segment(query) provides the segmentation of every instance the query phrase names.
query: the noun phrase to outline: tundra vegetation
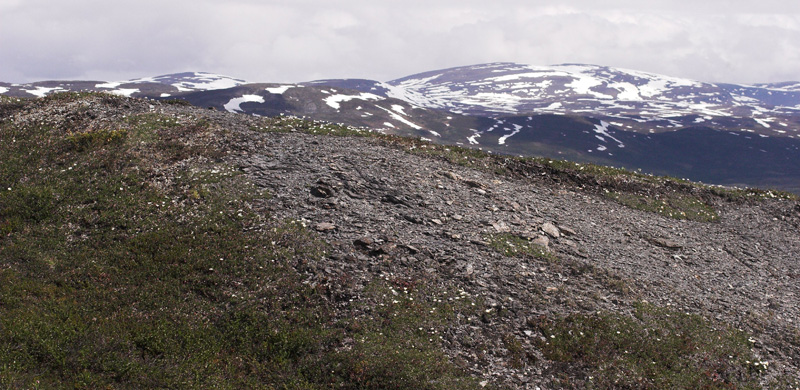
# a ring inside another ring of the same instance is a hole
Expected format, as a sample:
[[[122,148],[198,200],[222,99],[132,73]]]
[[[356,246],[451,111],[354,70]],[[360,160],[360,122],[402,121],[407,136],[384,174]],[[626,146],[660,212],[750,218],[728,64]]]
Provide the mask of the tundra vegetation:
[[[329,300],[330,290],[306,283],[296,267],[327,255],[330,245],[299,221],[272,219],[263,202],[271,196],[223,161],[225,129],[189,111],[178,116],[149,112],[107,116],[102,121],[55,119],[45,113],[71,110],[78,117],[83,110],[124,107],[130,99],[101,94],[65,93],[27,101],[4,98],[0,102],[0,303],[0,386],[7,388],[110,388],[439,389],[482,388],[487,385],[447,360],[438,337],[459,314],[471,315],[484,310],[481,303],[422,280],[376,279],[353,306],[372,315],[353,317]],[[767,366],[753,356],[746,333],[701,318],[643,303],[630,313],[568,314],[536,319],[543,339],[537,344],[546,358],[570,368],[564,373],[586,379],[594,388],[756,388]],[[722,190],[698,185],[692,193],[671,196],[653,189],[677,179],[650,177],[620,170],[541,159],[512,158],[294,118],[265,118],[250,130],[266,132],[305,132],[322,136],[367,136],[414,154],[510,176],[538,175],[542,171],[565,180],[598,182],[601,188],[624,182],[606,196],[622,204],[677,218],[714,223],[716,213],[706,197]],[[488,236],[490,245],[507,256],[559,261],[555,255],[516,236]],[[768,192],[724,190],[729,197],[758,198]],[[528,359],[509,338],[507,346],[521,365]],[[39,111],[45,116],[16,119],[13,113]]]

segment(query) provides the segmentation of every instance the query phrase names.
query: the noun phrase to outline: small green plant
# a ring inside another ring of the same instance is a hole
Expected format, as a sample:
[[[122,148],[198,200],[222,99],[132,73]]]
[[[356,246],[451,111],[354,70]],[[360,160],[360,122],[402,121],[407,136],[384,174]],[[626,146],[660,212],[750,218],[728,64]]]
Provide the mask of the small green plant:
[[[85,151],[94,148],[110,145],[120,144],[127,137],[127,130],[121,129],[115,130],[99,129],[82,132],[72,133],[66,137],[66,141],[75,149],[79,151]]]
[[[521,341],[516,337],[510,333],[503,336],[503,343],[507,351],[508,349],[511,365],[511,366],[517,369],[521,369],[531,360],[527,354],[522,347]]]
[[[130,116],[125,119],[125,123],[132,127],[131,132],[134,134],[137,141],[152,142],[158,139],[156,132],[160,129],[172,129],[181,125],[181,122],[176,118],[161,114],[153,113],[145,113]]]
[[[46,186],[31,186],[21,185],[14,188],[4,189],[0,190],[0,233],[9,233],[23,228],[26,224],[33,223],[40,223],[49,218],[56,205],[56,197],[52,190]]]
[[[541,317],[537,325],[543,336],[537,343],[547,359],[570,364],[583,372],[582,377],[588,378],[586,386],[594,388],[640,388],[644,389],[691,388],[725,389],[730,388],[758,388],[758,380],[768,365],[760,363],[753,355],[746,334],[724,325],[713,324],[702,317],[644,303],[636,304],[633,317],[609,313],[575,314],[552,319]]]
[[[364,308],[370,313],[369,317],[354,318],[347,325],[351,331],[352,345],[345,351],[324,361],[323,370],[333,372],[340,381],[335,385],[353,389],[370,388],[380,389],[391,388],[459,389],[480,387],[476,380],[465,377],[462,372],[453,366],[441,351],[441,335],[447,325],[459,312],[470,313],[475,311],[474,301],[463,292],[449,291],[434,288],[423,281],[391,279],[373,281],[365,291]]]

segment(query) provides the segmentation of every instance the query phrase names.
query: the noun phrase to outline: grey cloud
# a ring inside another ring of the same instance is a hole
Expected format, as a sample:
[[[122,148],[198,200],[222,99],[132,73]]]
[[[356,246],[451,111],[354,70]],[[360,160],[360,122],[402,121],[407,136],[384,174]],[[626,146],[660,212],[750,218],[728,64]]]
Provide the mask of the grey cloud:
[[[338,77],[360,77],[386,80],[422,71],[484,62],[509,61],[541,65],[577,62],[623,67],[707,81],[748,83],[800,79],[800,2],[764,0],[754,6],[727,1],[570,1],[548,2],[451,0],[432,2],[425,0],[387,1],[343,0],[334,2],[299,0],[252,1],[244,0],[222,2],[199,0],[116,2],[85,0],[67,2],[0,0],[0,81],[29,81],[48,78],[74,78],[116,80],[188,70],[210,71],[257,81],[289,82]]]

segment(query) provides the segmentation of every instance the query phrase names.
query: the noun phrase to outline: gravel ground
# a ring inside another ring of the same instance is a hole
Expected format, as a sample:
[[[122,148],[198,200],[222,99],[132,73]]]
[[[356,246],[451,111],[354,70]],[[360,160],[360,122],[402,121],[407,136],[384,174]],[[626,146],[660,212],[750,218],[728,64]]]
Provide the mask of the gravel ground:
[[[307,269],[310,279],[337,280],[337,275],[349,275],[355,280],[346,296],[353,297],[369,280],[386,274],[427,277],[457,287],[484,299],[488,306],[507,309],[508,315],[476,323],[468,320],[452,329],[447,339],[448,353],[478,374],[513,388],[545,387],[554,367],[550,366],[531,343],[536,334],[526,320],[539,315],[602,310],[629,312],[633,302],[642,300],[726,322],[756,335],[755,353],[772,364],[774,374],[797,374],[800,348],[786,339],[798,333],[800,280],[798,214],[795,203],[780,200],[737,204],[718,201],[719,222],[705,223],[668,219],[653,213],[634,210],[597,195],[541,181],[509,179],[384,147],[369,139],[313,136],[302,134],[266,134],[242,131],[236,144],[241,151],[229,160],[272,194],[271,207],[279,217],[302,219],[335,246],[336,252],[324,262]],[[505,257],[485,244],[487,235],[505,231],[547,242],[551,251],[567,265],[540,260]],[[511,332],[538,363],[515,369],[508,362],[509,352],[498,346],[485,352],[474,349],[478,345],[502,346],[501,338]],[[588,266],[603,272],[576,274],[575,269]],[[548,236],[546,224],[558,227]]]

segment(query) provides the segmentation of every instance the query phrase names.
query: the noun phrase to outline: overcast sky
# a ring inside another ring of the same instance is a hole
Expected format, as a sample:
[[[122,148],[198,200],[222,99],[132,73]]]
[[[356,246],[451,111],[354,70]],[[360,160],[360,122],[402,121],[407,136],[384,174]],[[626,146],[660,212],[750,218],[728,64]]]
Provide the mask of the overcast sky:
[[[735,0],[577,0],[573,1],[493,0],[313,0],[213,0],[0,0],[0,81],[21,82],[49,79],[85,79],[113,81],[185,71],[207,71],[261,82],[297,82],[323,78],[366,78],[385,81],[425,71],[480,63],[505,61],[536,65],[583,63],[620,67],[708,81],[746,83],[800,80],[800,0],[739,1]]]

